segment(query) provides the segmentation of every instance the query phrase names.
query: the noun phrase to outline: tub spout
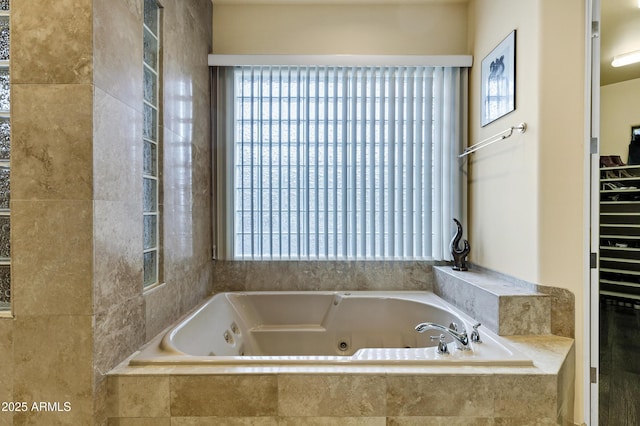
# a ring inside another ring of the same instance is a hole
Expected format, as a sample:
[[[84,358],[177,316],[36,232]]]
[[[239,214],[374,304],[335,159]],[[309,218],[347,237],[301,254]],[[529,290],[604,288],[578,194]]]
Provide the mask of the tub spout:
[[[455,342],[458,349],[463,350],[470,350],[469,339],[465,329],[463,329],[462,332],[455,331],[448,327],[439,324],[426,322],[428,323],[421,323],[416,326],[415,330],[422,333],[428,330],[437,330],[447,334],[453,338]]]

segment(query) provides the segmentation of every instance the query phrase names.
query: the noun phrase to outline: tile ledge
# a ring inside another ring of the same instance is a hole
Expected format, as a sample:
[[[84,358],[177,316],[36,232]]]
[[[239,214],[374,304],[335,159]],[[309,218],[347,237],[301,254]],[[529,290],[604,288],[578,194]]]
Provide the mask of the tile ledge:
[[[510,280],[503,278],[500,274],[494,273],[483,268],[477,269],[473,266],[467,271],[455,271],[447,266],[434,266],[434,270],[438,271],[475,286],[496,296],[531,296],[548,297],[548,295],[534,290],[528,289],[514,283]]]

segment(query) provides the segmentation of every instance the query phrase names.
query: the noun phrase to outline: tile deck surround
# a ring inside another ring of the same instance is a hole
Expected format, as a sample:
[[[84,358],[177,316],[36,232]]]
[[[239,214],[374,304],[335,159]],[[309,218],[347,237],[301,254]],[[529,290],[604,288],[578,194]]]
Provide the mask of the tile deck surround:
[[[108,387],[109,400],[107,409],[110,425],[145,424],[181,426],[216,424],[247,425],[328,425],[337,423],[348,425],[438,425],[442,424],[507,425],[544,425],[567,424],[573,413],[575,348],[573,338],[551,335],[548,320],[542,333],[533,327],[528,328],[529,334],[503,336],[514,346],[534,360],[534,367],[484,367],[372,365],[306,366],[299,365],[267,366],[192,366],[186,365],[130,366],[126,360],[108,374]],[[522,298],[532,292],[520,289],[510,289],[511,294]],[[424,282],[434,285],[437,293],[440,278],[436,275],[435,279],[425,278]],[[551,298],[534,292],[534,298],[546,302]],[[549,304],[535,315],[549,315]],[[506,294],[508,284],[498,283]],[[497,303],[494,309],[502,309],[502,305]]]

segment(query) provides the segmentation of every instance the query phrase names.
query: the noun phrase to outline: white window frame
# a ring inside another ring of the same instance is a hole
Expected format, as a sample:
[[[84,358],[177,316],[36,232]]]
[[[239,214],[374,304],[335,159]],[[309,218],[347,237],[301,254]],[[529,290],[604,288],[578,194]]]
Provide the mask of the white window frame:
[[[144,0],[144,6],[145,10],[143,14],[146,19],[146,11],[147,1],[155,4],[155,29],[148,27],[147,22],[143,18],[143,38],[148,37],[155,42],[155,49],[152,53],[156,60],[156,64],[148,64],[143,58],[143,85],[145,80],[145,72],[155,78],[154,92],[151,100],[143,98],[143,129],[150,128],[151,136],[143,134],[143,177],[143,287],[148,289],[158,285],[161,281],[161,258],[160,254],[161,240],[161,222],[162,218],[160,206],[161,182],[160,176],[161,170],[161,145],[160,122],[162,114],[160,97],[162,80],[161,65],[162,39],[161,35],[162,23],[161,5],[155,0]],[[150,110],[155,120],[149,125],[145,110]],[[154,186],[151,194],[147,194],[145,188],[148,183]],[[154,224],[147,230],[147,220],[155,218]],[[147,208],[146,196],[151,195],[151,207]],[[149,265],[147,261],[150,257],[152,270],[148,271]],[[146,239],[153,242],[146,247]],[[150,155],[154,150],[156,155]],[[150,170],[145,170],[148,164]],[[143,47],[143,57],[145,52]],[[145,149],[149,145],[149,150]]]
[[[215,203],[217,207],[214,210],[214,258],[229,259],[235,258],[229,250],[234,239],[233,233],[234,226],[232,200],[223,195],[232,192],[228,182],[233,175],[233,167],[228,167],[235,162],[233,150],[224,144],[220,144],[219,140],[228,140],[233,137],[233,129],[226,128],[221,123],[220,117],[228,113],[219,114],[221,110],[231,111],[233,106],[227,95],[229,91],[229,77],[226,83],[221,83],[219,79],[213,78],[213,89],[214,109],[219,112],[213,114],[214,132],[214,140],[218,141],[214,147],[214,160],[217,167],[217,172],[214,177]],[[210,55],[210,64],[249,63],[265,62],[270,63],[304,63],[308,62],[323,63],[382,63],[413,63],[417,57],[410,57],[411,61],[403,57],[381,57],[375,56],[359,57],[298,56],[294,57],[286,56],[270,57],[253,55],[240,57],[224,55]],[[441,246],[435,259],[449,260],[448,245],[449,236],[453,227],[446,224],[452,220],[443,215],[441,234],[446,235],[447,242]],[[470,57],[449,57],[445,60],[440,57],[433,61],[433,57],[419,57],[418,62],[423,63],[428,58],[433,62],[439,63],[446,62],[467,65],[471,62]],[[461,149],[466,143],[466,107],[461,109],[465,116],[460,123],[459,133],[461,144],[455,149]],[[271,259],[275,260],[292,259],[288,256],[274,256],[272,252],[268,257],[259,255],[251,258],[264,260]],[[312,259],[351,260],[355,257],[311,257],[303,256],[302,259]],[[460,178],[461,190],[459,195],[462,201],[466,197],[466,182]],[[455,174],[461,175],[462,165],[460,161],[459,167],[448,165]],[[463,208],[458,204],[459,217],[465,224],[466,218]],[[462,83],[464,87],[458,88],[462,93],[467,94],[466,71]],[[223,68],[214,68],[214,74],[222,72]],[[404,254],[393,259],[408,259]],[[235,257],[238,261],[248,257]],[[445,214],[453,211],[448,209]],[[375,257],[374,260],[384,260]]]

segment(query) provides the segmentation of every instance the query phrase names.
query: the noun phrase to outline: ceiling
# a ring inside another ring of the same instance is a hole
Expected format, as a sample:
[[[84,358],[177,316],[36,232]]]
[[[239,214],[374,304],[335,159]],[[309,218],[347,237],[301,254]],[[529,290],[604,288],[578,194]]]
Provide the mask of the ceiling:
[[[640,50],[640,9],[638,5],[638,0],[601,0],[601,85],[606,85],[634,79],[640,78],[640,63],[617,68],[610,66],[614,56],[625,53]]]

